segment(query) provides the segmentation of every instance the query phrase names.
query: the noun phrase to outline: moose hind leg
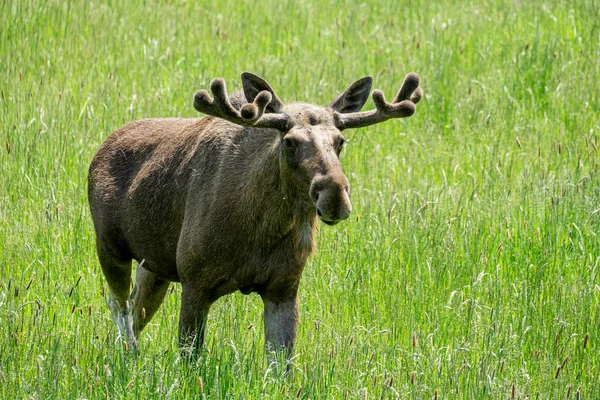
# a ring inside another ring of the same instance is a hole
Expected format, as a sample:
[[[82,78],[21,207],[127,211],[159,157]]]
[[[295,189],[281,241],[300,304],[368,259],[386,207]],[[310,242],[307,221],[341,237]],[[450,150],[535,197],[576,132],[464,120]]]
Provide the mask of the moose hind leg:
[[[136,282],[134,290],[131,295],[133,304],[133,327],[136,338],[139,334],[150,321],[155,314],[162,303],[169,287],[170,282],[162,279],[152,272],[144,268],[140,263],[136,270]]]
[[[131,259],[118,258],[114,253],[107,249],[99,242],[97,246],[99,261],[109,289],[108,306],[121,335],[126,338],[127,342],[138,352],[138,347],[133,328],[133,321],[131,313],[131,305],[129,297],[131,286],[131,269],[132,271]]]

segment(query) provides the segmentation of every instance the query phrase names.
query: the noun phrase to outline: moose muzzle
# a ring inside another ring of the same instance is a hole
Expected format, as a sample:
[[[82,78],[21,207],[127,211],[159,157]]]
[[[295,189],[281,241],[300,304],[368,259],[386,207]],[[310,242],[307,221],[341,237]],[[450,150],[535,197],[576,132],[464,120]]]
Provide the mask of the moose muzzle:
[[[316,207],[318,217],[325,223],[329,225],[334,225],[343,220],[349,217],[352,210],[349,193],[349,184],[347,179],[342,173],[333,175],[322,175],[314,177],[310,190],[310,195]]]

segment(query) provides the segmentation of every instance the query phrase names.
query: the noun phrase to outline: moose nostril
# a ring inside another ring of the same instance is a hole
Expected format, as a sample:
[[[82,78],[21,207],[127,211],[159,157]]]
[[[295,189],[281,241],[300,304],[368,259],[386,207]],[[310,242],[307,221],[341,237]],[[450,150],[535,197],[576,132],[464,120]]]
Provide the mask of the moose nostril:
[[[320,209],[317,209],[317,213],[319,217],[322,217],[322,213]]]
[[[320,191],[319,189],[313,189],[315,190],[311,190],[310,194],[313,201],[315,203],[317,202],[319,197]]]

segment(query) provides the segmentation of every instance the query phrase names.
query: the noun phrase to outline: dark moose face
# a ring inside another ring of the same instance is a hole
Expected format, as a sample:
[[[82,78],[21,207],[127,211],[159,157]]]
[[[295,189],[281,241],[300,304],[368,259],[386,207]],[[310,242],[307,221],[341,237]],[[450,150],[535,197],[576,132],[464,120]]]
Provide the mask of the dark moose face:
[[[301,191],[305,191],[314,203],[317,215],[326,224],[333,225],[349,216],[352,209],[349,193],[349,183],[342,170],[339,160],[340,153],[346,140],[341,133],[344,129],[364,127],[391,119],[411,116],[415,111],[415,104],[419,102],[423,94],[419,87],[419,76],[410,72],[392,103],[386,101],[383,92],[375,90],[372,95],[376,110],[359,112],[368,98],[373,80],[367,76],[352,84],[326,107],[300,103],[284,105],[267,82],[253,74],[245,72],[242,76],[244,94],[248,102],[237,109],[232,106],[227,95],[224,81],[218,77],[211,82],[212,99],[206,90],[197,91],[194,98],[194,106],[198,111],[224,119],[239,125],[278,130],[280,139],[279,145],[282,168],[289,181]]]
[[[293,104],[285,106],[284,112],[290,117],[290,129],[280,135],[280,150],[282,167],[290,180],[298,189],[307,193],[314,203],[318,217],[325,223],[329,225],[334,225],[348,217],[353,209],[350,200],[349,183],[342,170],[339,157],[346,140],[334,123],[334,113],[330,110],[307,104]]]

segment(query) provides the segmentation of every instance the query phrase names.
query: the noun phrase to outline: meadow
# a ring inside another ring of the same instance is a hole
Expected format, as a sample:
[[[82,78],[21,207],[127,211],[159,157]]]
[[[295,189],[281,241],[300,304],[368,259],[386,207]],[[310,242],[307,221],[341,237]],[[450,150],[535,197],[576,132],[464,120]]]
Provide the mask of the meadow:
[[[374,0],[362,3],[343,1],[65,1],[3,0],[0,11],[0,398],[11,399],[357,398],[450,399],[600,399],[600,175],[600,4],[595,0],[504,1]],[[353,215],[336,227],[319,226],[318,252],[306,266],[300,291],[300,325],[291,376],[284,377],[268,364],[263,350],[262,303],[257,295],[234,294],[218,301],[211,311],[203,356],[193,364],[180,359],[177,347],[177,324],[180,287],[173,283],[163,306],[141,337],[139,358],[124,350],[106,304],[106,287],[95,253],[93,228],[87,203],[87,170],[94,153],[112,131],[131,120],[153,117],[201,117],[192,106],[192,94],[222,76],[231,90],[239,87],[242,71],[251,71],[267,79],[284,102],[299,101],[325,105],[348,85],[366,74],[392,99],[407,72],[418,72],[425,95],[413,117],[346,132],[349,143],[341,158],[352,189]]]

